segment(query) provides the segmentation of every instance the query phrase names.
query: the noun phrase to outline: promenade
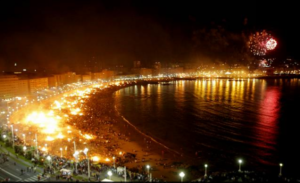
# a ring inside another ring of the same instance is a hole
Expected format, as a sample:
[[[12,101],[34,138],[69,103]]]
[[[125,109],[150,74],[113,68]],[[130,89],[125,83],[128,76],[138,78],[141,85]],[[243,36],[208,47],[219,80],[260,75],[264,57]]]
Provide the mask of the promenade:
[[[12,182],[33,182],[38,181],[38,177],[40,177],[40,181],[47,181],[49,177],[50,176],[42,176],[42,168],[34,165],[34,164],[21,158],[22,157],[17,157],[16,154],[9,151],[1,145],[0,150],[0,178],[3,182],[8,180]]]

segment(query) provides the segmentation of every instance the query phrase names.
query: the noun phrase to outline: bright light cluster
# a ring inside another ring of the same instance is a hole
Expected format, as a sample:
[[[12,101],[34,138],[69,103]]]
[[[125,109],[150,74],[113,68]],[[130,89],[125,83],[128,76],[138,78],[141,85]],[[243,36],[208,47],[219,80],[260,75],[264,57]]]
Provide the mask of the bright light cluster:
[[[74,139],[78,138],[80,143],[85,144],[91,140],[96,139],[95,135],[82,133],[76,127],[76,123],[73,123],[73,125],[66,125],[76,116],[84,116],[85,100],[88,99],[90,94],[95,93],[97,88],[104,88],[108,87],[101,84],[97,84],[95,85],[89,86],[84,89],[76,89],[72,91],[69,90],[60,97],[56,96],[56,98],[50,104],[45,105],[42,109],[38,109],[29,113],[20,113],[20,116],[16,117],[14,124],[22,125],[22,133],[30,132],[37,133],[39,146],[37,147],[41,150],[47,152],[56,148],[52,147],[57,145],[57,142],[62,143],[73,143]],[[98,153],[97,156],[91,152],[94,161],[99,161],[100,159],[103,161],[111,161],[107,156],[102,157]],[[110,85],[120,85],[124,82],[115,82]],[[48,143],[44,145],[39,145],[44,143]],[[35,144],[35,141],[30,142]]]
[[[30,124],[34,125],[40,128],[42,131],[43,132],[47,134],[52,134],[56,132],[59,128],[58,129],[58,124],[61,118],[58,116],[54,116],[53,111],[51,110],[46,114],[43,112],[34,112],[28,115],[26,119],[26,122]]]
[[[272,38],[268,40],[266,44],[266,46],[268,50],[272,50],[275,49],[276,45],[277,47],[277,41]]]
[[[251,36],[250,37],[249,42],[248,42],[250,50],[253,54],[258,56],[262,56],[266,55],[267,51],[270,50],[274,50],[277,45],[277,43],[275,39],[269,34],[264,30],[261,32],[257,32]]]

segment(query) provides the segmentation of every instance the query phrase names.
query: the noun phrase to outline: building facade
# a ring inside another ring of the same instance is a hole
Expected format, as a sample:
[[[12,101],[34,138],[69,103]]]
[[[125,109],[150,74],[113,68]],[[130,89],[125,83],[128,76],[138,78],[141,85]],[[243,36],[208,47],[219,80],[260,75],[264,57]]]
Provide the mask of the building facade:
[[[4,76],[0,76],[0,97],[1,99],[10,98],[23,95],[27,95],[29,94],[28,81],[27,79],[21,79],[21,80],[15,75],[2,75]]]
[[[40,90],[47,89],[49,88],[48,82],[48,78],[46,77],[42,78],[39,78],[29,79],[28,83],[29,85],[29,91],[31,94],[36,92]]]

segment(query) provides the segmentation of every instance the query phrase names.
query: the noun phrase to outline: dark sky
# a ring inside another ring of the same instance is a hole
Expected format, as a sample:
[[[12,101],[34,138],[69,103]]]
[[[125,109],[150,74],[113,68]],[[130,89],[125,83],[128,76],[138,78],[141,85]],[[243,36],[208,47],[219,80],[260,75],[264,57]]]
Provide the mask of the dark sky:
[[[19,64],[36,66],[43,65],[48,68],[54,69],[65,67],[80,67],[84,62],[89,60],[93,57],[105,66],[109,64],[119,64],[132,65],[133,60],[140,60],[146,65],[154,61],[169,62],[187,62],[193,60],[192,49],[194,45],[192,39],[193,31],[216,24],[220,24],[230,32],[240,32],[244,30],[255,32],[265,29],[278,39],[278,46],[275,51],[282,56],[288,56],[299,58],[297,43],[300,41],[298,24],[297,7],[296,3],[286,1],[279,3],[274,2],[264,3],[260,1],[239,1],[241,2],[212,1],[205,3],[201,1],[93,1],[77,1],[71,0],[53,1],[27,1],[0,1],[0,67],[10,65],[16,62]],[[247,25],[242,24],[247,17]]]

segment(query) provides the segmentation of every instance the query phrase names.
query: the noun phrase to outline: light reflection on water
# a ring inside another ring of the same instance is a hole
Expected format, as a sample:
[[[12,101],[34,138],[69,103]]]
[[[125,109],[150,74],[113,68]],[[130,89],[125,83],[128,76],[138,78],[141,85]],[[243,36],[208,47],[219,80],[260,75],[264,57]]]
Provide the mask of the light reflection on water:
[[[280,117],[289,113],[289,109],[282,109],[282,105],[281,100],[297,96],[300,91],[300,84],[298,79],[293,79],[286,81],[282,79],[267,80],[249,79],[234,81],[219,79],[211,80],[181,81],[174,82],[170,85],[155,85],[135,86],[118,91],[115,96],[117,107],[123,116],[143,131],[148,133],[161,142],[176,150],[183,149],[184,154],[188,156],[195,156],[195,152],[199,151],[202,157],[197,160],[200,164],[205,160],[210,160],[214,165],[221,164],[224,166],[227,164],[235,164],[234,159],[238,157],[244,157],[249,167],[268,166],[277,166],[279,161],[283,160],[281,152],[283,148],[278,142],[278,138],[285,140],[280,134],[279,122],[284,125],[284,120]],[[282,91],[288,87],[288,93]]]

